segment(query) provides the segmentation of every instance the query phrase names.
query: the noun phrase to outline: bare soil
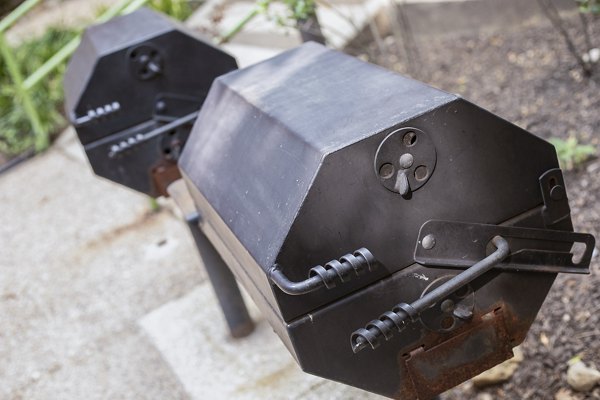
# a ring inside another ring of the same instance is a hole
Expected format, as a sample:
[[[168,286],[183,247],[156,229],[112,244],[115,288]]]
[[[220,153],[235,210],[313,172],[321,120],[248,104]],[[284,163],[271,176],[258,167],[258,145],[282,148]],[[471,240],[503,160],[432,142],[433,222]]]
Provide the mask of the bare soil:
[[[383,51],[367,34],[349,52],[369,61],[391,68],[449,92],[458,93],[467,99],[544,138],[575,136],[581,142],[599,147],[600,139],[600,65],[596,65],[592,78],[585,77],[573,57],[569,54],[562,38],[544,18],[500,33],[466,34],[442,37],[416,38],[418,57],[413,57],[412,67],[406,60],[405,52],[392,37],[385,38]],[[597,249],[590,276],[559,275],[523,346],[525,358],[509,382],[480,390],[467,383],[445,394],[444,399],[490,398],[495,399],[553,399],[561,388],[567,388],[566,373],[569,359],[579,354],[587,364],[600,369],[600,266]],[[576,169],[565,173],[574,223],[576,230],[591,233],[600,239],[600,160],[591,160]],[[585,46],[579,16],[566,16],[567,24],[582,52]],[[600,18],[590,22],[592,44],[600,48]],[[568,392],[574,399],[600,399],[599,385],[587,394]]]

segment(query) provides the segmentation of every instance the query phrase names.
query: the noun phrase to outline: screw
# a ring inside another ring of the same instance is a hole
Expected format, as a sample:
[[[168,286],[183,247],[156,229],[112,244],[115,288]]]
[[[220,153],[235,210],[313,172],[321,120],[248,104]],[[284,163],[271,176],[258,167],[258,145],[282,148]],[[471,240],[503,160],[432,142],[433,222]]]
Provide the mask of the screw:
[[[414,159],[411,153],[404,153],[406,154],[402,154],[399,160],[400,166],[401,168],[406,169],[410,168],[413,165]]]
[[[160,100],[156,103],[155,108],[155,110],[158,112],[163,112],[166,110],[167,106],[167,105],[164,100]]]
[[[446,313],[449,313],[454,311],[455,306],[454,302],[450,299],[445,299],[441,304],[441,310]]]
[[[434,236],[431,234],[427,234],[422,240],[422,245],[424,249],[428,250],[432,249],[435,245],[436,244],[436,240]]]

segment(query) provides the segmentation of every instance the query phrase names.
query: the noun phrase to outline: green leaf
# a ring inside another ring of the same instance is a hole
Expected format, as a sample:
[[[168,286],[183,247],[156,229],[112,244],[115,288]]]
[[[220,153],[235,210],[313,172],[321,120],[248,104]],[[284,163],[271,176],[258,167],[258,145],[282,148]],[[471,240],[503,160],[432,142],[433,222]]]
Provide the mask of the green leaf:
[[[580,166],[591,157],[597,155],[597,149],[591,145],[585,145],[579,144],[578,139],[571,135],[568,139],[552,138],[548,141],[555,146],[558,158],[562,168],[565,169],[570,170]]]

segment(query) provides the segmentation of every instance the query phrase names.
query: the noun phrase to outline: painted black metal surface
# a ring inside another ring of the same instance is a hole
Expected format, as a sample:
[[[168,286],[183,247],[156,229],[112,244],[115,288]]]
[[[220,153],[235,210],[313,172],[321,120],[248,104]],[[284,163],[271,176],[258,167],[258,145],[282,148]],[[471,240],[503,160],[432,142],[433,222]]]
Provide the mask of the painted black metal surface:
[[[147,9],[141,9],[132,13],[90,28],[84,33],[81,43],[69,63],[65,77],[65,103],[67,114],[75,128],[96,174],[152,196],[166,195],[166,186],[180,176],[176,164],[179,155],[184,146],[196,115],[206,96],[214,78],[237,68],[235,59],[166,17]]]
[[[202,218],[201,228],[248,291],[303,370],[393,398],[429,398],[510,357],[512,347],[523,340],[557,274],[541,261],[530,271],[492,268],[501,260],[478,261],[490,255],[479,248],[465,272],[450,259],[427,266],[415,263],[414,252],[421,227],[430,219],[491,226],[506,235],[510,227],[535,228],[535,232],[572,231],[568,202],[553,146],[461,98],[311,43],[259,64],[218,78],[210,90],[180,161],[181,171]],[[352,332],[371,321],[367,326],[389,340],[379,350],[354,352],[348,341]],[[413,306],[401,308],[412,322],[393,333],[374,319],[401,302]],[[556,233],[557,241],[545,240],[535,249],[567,254],[580,236]],[[377,260],[377,267],[363,274],[365,261],[355,254],[356,260],[339,256],[363,248]],[[497,244],[517,242],[499,237]]]
[[[369,248],[383,267],[330,290],[311,293],[301,297],[289,296],[277,289],[266,296],[284,320],[289,321],[382,278],[413,263],[413,246],[421,226],[426,220],[435,219],[497,223],[543,203],[537,180],[546,170],[557,167],[555,152],[550,144],[455,96],[313,44],[308,44],[270,60],[216,80],[196,123],[190,150],[184,152],[180,165],[190,184],[199,192],[198,203],[206,204],[206,214],[212,214],[225,225],[219,233],[227,248],[242,247],[251,254],[254,265],[247,268],[256,284],[264,280],[269,269],[277,262],[291,281],[305,280],[312,266],[321,264],[360,247]],[[404,127],[415,128],[427,133],[437,156],[435,170],[424,185],[407,198],[387,189],[374,169],[377,151],[389,134]]]

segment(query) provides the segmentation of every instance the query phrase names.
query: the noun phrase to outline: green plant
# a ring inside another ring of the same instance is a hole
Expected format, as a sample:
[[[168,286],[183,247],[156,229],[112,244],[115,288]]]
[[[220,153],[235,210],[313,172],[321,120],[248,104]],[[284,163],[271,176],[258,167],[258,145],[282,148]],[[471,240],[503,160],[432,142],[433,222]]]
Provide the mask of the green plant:
[[[193,12],[196,7],[201,3],[197,1],[181,0],[151,0],[148,4],[149,7],[172,17],[173,18],[181,21],[187,19]]]
[[[15,101],[16,93],[3,61],[0,58],[0,151],[9,155],[14,155],[22,152],[31,147],[34,141],[29,122],[20,102]],[[33,72],[77,34],[75,30],[60,28],[51,28],[40,37],[23,43],[15,49],[15,57],[24,75],[28,76]],[[62,65],[45,78],[33,92],[33,101],[44,127],[50,131],[56,131],[65,124],[64,119],[58,111],[62,104],[63,99],[62,86],[62,77],[64,73],[65,65]]]
[[[579,166],[591,157],[596,155],[597,151],[595,147],[591,145],[585,145],[579,144],[578,140],[572,136],[567,139],[553,138],[549,140],[555,147],[562,168],[569,170],[573,169]]]
[[[150,212],[155,213],[161,211],[161,206],[155,197],[148,197],[149,205]]]
[[[294,26],[300,21],[304,21],[312,17],[316,14],[316,4],[315,0],[283,0],[283,3],[288,6],[288,12],[281,21],[282,24],[289,24],[291,21]]]
[[[17,93],[4,63],[4,59],[0,57],[0,152],[10,156],[16,155],[25,151],[32,147],[35,139],[31,132],[31,126],[29,121],[20,101],[16,101]],[[68,43],[78,35],[78,30],[56,27],[51,27],[42,36],[26,41],[14,49],[15,60],[23,76],[29,76]],[[67,124],[61,113],[63,98],[62,80],[66,67],[66,63],[62,63],[32,90],[33,103],[38,113],[44,130],[55,134]],[[200,3],[196,1],[176,0],[150,0],[148,6],[179,20],[187,18]],[[99,14],[107,10],[98,10]]]
[[[305,21],[312,20],[318,22],[316,15],[316,9],[317,5],[316,0],[281,0],[287,6],[284,14],[277,14],[273,12],[270,6],[275,2],[272,0],[256,0],[254,8],[243,18],[228,32],[219,38],[219,43],[226,43],[239,33],[244,27],[257,16],[261,14],[283,26],[299,28]],[[320,31],[320,24],[318,35],[322,35]]]
[[[576,0],[577,3],[579,7],[580,12],[586,13],[599,14],[600,14],[600,0]]]

